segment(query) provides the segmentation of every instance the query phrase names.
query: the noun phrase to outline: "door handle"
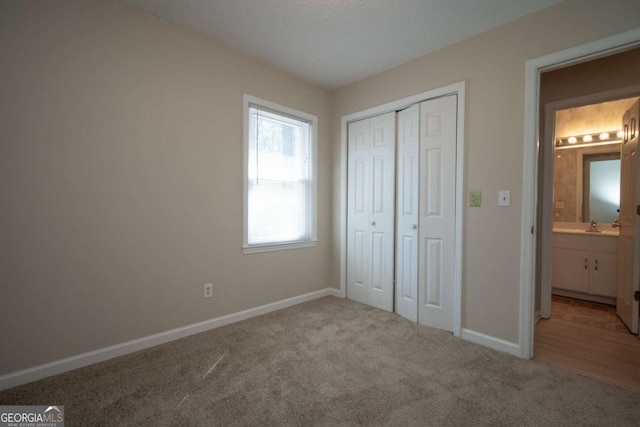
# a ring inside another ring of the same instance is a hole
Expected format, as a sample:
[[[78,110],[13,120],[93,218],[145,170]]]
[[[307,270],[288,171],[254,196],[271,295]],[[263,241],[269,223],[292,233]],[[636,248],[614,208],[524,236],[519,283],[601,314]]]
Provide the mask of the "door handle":
[[[375,226],[376,224],[375,220],[374,222],[373,220],[371,223],[372,226]]]
[[[586,258],[585,257],[584,262],[585,260],[584,269],[588,269],[588,259]]]
[[[598,261],[596,258],[595,263],[595,270],[598,271]]]
[[[417,229],[417,225],[415,223],[412,227],[413,230],[416,230]]]

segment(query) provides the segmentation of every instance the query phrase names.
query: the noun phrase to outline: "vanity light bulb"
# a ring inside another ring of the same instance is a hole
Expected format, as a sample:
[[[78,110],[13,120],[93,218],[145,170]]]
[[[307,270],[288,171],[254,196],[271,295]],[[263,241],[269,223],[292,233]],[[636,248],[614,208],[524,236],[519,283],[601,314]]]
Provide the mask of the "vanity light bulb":
[[[592,136],[590,135],[586,135],[583,137],[583,141],[586,142],[592,142]]]
[[[577,138],[572,136],[568,138],[568,142],[569,144],[573,144],[577,143]]]
[[[604,132],[599,135],[599,139],[602,140],[608,140],[610,136],[609,133]]]

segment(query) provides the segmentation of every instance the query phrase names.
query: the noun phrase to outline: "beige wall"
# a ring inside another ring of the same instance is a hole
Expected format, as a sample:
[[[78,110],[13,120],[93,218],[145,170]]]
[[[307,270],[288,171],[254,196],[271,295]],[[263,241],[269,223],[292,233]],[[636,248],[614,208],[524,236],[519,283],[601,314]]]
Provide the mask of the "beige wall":
[[[0,302],[0,375],[21,369],[335,285],[331,273],[331,161],[329,93],[115,1],[1,1],[0,6],[0,192],[0,264],[2,295]],[[315,248],[250,255],[242,255],[242,97],[244,92],[319,116],[319,244]],[[202,299],[203,283],[214,283],[214,299]]]
[[[510,341],[518,343],[520,244],[522,184],[525,62],[528,60],[637,27],[640,14],[640,2],[632,0],[601,1],[597,0],[567,0],[556,5],[493,30],[335,91],[333,109],[334,164],[339,161],[340,129],[339,121],[342,116],[397,99],[463,80],[467,82],[465,175],[464,190],[478,189],[483,191],[483,207],[464,210],[462,316],[462,327]],[[500,209],[497,204],[498,190],[510,189],[512,193],[512,207]],[[334,214],[337,226],[339,195],[334,193]],[[338,187],[341,177],[334,169],[334,185]],[[334,263],[338,266],[339,255],[334,251]]]

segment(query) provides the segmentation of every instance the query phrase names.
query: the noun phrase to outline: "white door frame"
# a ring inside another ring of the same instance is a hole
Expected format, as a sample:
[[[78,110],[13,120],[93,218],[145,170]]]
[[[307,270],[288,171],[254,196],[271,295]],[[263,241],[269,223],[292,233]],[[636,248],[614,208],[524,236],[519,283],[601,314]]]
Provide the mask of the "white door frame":
[[[426,100],[451,95],[458,95],[457,106],[456,169],[456,202],[455,225],[455,249],[453,295],[453,334],[459,338],[461,331],[461,299],[462,265],[462,243],[463,207],[464,195],[463,191],[464,163],[465,96],[466,82],[462,81],[447,86],[414,95],[344,116],[341,120],[340,177],[339,223],[340,243],[340,295],[346,298],[347,216],[347,123],[393,111],[397,111]]]
[[[541,72],[547,71],[606,56],[640,45],[640,28],[527,61],[525,75],[525,98],[523,176],[523,189],[521,237],[520,287],[519,308],[519,339],[520,357],[527,359],[533,358],[535,282],[536,222],[537,194],[537,179],[539,159],[539,141],[538,128],[540,76]]]

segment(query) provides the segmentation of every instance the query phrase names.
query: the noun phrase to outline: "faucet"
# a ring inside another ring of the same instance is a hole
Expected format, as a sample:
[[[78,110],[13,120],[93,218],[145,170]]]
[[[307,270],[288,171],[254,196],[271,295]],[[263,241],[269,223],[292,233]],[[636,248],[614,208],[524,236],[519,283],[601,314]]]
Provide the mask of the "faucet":
[[[589,231],[592,232],[598,232],[597,226],[598,222],[597,219],[593,219],[590,224],[590,227]]]

